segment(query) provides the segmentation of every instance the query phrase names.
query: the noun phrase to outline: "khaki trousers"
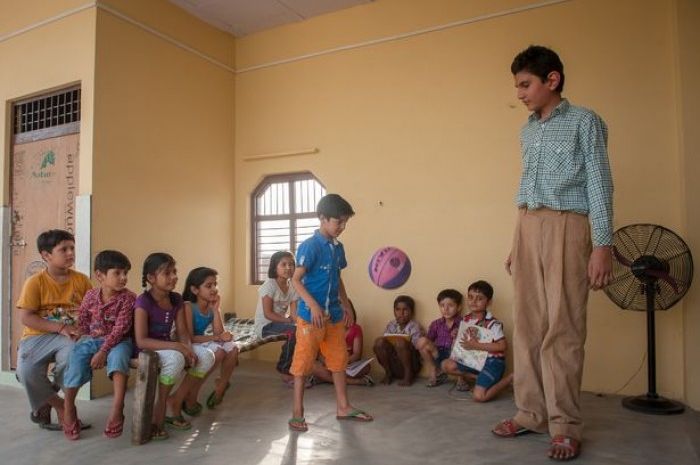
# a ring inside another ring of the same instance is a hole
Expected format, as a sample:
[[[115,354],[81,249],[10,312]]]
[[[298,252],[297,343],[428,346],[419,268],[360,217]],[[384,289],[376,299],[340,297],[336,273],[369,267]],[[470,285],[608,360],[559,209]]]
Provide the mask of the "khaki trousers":
[[[514,285],[514,390],[517,413],[514,419],[518,424],[535,431],[571,437],[580,441],[583,427],[580,411],[580,393],[586,333],[586,309],[588,294],[587,266],[591,251],[590,227],[587,216],[575,213],[540,209],[534,210],[520,209],[511,257],[511,267]]]

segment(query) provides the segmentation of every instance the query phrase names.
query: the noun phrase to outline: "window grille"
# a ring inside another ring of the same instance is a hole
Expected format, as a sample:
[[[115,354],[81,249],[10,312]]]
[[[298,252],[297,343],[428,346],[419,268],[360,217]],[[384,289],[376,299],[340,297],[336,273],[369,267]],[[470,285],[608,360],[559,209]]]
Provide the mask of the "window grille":
[[[80,121],[81,88],[72,88],[54,93],[15,103],[13,107],[14,135],[50,128]]]
[[[316,204],[326,193],[326,189],[310,172],[265,177],[255,190],[252,199],[252,283],[261,283],[266,279],[271,255],[278,251],[285,250],[295,254],[299,244],[312,235],[318,224],[318,218],[316,214]]]

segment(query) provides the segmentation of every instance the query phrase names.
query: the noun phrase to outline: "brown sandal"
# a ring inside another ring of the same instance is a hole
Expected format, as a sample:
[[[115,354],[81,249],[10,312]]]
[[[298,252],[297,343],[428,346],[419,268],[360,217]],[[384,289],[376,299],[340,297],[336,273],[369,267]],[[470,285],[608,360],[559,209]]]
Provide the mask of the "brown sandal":
[[[557,435],[552,438],[550,448],[548,454],[549,458],[559,461],[567,461],[575,459],[579,456],[581,449],[581,442],[575,439],[561,435]]]
[[[108,422],[103,432],[104,437],[113,439],[118,437],[122,435],[124,422],[124,416],[119,420],[111,422]]]
[[[72,441],[78,440],[80,437],[81,425],[80,420],[76,419],[72,424],[63,423],[63,431],[66,438]]]
[[[526,428],[514,422],[513,419],[507,419],[500,422],[492,429],[492,433],[499,437],[504,438],[512,438],[533,432],[533,431]]]

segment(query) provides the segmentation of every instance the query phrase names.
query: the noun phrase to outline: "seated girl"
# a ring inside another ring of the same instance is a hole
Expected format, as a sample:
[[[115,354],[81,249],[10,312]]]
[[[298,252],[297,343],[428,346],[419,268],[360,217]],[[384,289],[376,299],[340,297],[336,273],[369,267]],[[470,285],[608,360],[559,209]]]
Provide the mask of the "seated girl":
[[[143,266],[142,286],[151,286],[135,300],[134,331],[136,344],[139,350],[152,350],[158,354],[160,371],[157,398],[153,412],[152,440],[161,440],[169,437],[163,426],[166,422],[175,429],[186,430],[191,428],[191,424],[181,416],[181,406],[185,396],[198,379],[203,378],[214,364],[215,357],[212,351],[201,347],[192,346],[185,320],[182,297],[173,291],[177,283],[176,261],[167,253],[152,253],[146,259]],[[186,376],[169,402],[172,412],[172,417],[166,417],[167,401],[171,390],[184,371],[189,366]],[[173,341],[170,336],[175,325],[178,341]]]
[[[185,317],[188,331],[194,347],[201,347],[211,350],[215,356],[215,364],[205,377],[197,380],[188,393],[181,409],[190,416],[198,416],[201,412],[202,406],[197,400],[199,391],[203,383],[216,368],[220,366],[220,375],[216,380],[214,389],[207,398],[206,403],[207,407],[212,409],[222,402],[225,393],[230,386],[229,380],[238,362],[238,350],[233,340],[233,335],[229,332],[224,330],[223,321],[220,309],[220,296],[218,292],[217,271],[206,267],[199,267],[194,269],[188,274],[183,292]],[[210,324],[212,328],[212,335],[204,335]]]
[[[293,385],[293,377],[288,373],[291,365],[296,341],[296,308],[298,296],[290,282],[295,267],[294,256],[288,251],[277,251],[271,257],[268,272],[268,278],[261,286],[258,291],[258,299],[255,317],[255,327],[256,335],[262,338],[270,335],[285,334],[289,337],[283,345],[277,365],[277,370],[282,377],[283,381],[289,385]]]

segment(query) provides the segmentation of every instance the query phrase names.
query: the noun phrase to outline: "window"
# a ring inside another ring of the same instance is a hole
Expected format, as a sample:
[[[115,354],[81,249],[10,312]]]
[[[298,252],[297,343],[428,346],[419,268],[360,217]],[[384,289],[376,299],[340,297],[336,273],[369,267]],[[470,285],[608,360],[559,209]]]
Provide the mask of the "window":
[[[326,193],[325,187],[309,172],[268,176],[257,186],[252,197],[252,266],[251,281],[258,284],[266,280],[270,258],[273,253],[282,250],[290,251],[295,254],[298,245],[313,234],[314,230],[318,228],[318,218],[316,212],[317,203]]]
[[[14,123],[14,134],[18,134],[50,128],[80,121],[81,88],[72,88],[47,95],[15,103],[13,119]]]

